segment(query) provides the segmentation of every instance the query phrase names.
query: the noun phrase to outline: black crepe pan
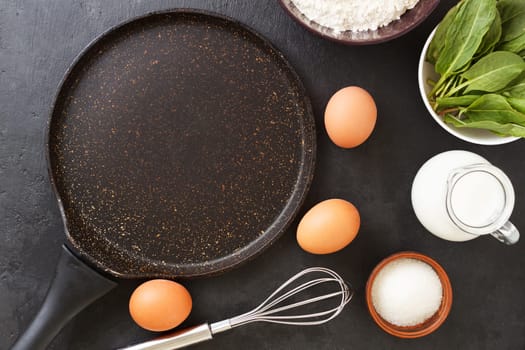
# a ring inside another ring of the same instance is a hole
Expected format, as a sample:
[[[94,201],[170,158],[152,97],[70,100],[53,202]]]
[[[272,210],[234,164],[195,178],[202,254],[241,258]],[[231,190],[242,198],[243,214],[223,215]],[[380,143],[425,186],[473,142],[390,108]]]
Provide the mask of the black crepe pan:
[[[67,322],[85,307],[115,286],[114,278],[180,278],[210,275],[226,271],[253,257],[271,244],[290,224],[303,202],[313,175],[315,152],[315,127],[311,107],[300,80],[282,55],[266,40],[244,25],[224,17],[196,10],[177,10],[149,14],[111,28],[87,46],[67,71],[56,96],[48,127],[48,164],[51,181],[57,197],[67,236],[55,276],[40,312],[14,346],[14,350],[43,350]]]

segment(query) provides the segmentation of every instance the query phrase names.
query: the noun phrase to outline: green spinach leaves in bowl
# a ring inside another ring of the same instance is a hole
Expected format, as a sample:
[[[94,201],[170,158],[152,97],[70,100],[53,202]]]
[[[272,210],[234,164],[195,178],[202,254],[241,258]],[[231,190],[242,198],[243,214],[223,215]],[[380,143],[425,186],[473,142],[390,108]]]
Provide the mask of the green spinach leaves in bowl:
[[[485,129],[502,136],[525,137],[525,0],[462,0],[448,12],[437,28],[424,55],[425,60],[433,66],[436,74],[436,80],[426,80],[430,87],[428,102],[434,111],[448,124],[458,128],[470,128]]]

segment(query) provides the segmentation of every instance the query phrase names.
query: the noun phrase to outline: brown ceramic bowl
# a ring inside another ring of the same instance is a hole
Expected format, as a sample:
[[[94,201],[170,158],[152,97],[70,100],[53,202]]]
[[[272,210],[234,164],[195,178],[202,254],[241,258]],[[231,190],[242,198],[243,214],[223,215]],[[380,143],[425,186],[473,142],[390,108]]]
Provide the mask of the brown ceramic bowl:
[[[297,8],[292,0],[279,0],[282,6],[289,14],[293,18],[307,29],[314,33],[331,40],[349,45],[361,45],[374,44],[387,41],[398,37],[408,32],[413,29],[427,18],[438,5],[439,0],[420,0],[415,7],[403,14],[400,19],[392,22],[386,26],[374,30],[355,32],[351,31],[339,32],[335,32],[331,29],[310,20]]]
[[[397,253],[390,256],[381,261],[373,270],[367,282],[366,289],[366,299],[368,308],[371,315],[375,322],[386,332],[400,338],[418,338],[429,334],[436,330],[446,319],[451,309],[452,303],[452,290],[450,281],[445,271],[436,261],[425,255],[415,252],[406,251]],[[439,277],[443,288],[443,295],[441,304],[438,310],[434,315],[424,322],[415,326],[403,327],[392,324],[383,319],[376,311],[373,305],[371,294],[372,286],[377,275],[384,266],[393,261],[402,258],[410,258],[419,260],[428,264],[435,270]]]

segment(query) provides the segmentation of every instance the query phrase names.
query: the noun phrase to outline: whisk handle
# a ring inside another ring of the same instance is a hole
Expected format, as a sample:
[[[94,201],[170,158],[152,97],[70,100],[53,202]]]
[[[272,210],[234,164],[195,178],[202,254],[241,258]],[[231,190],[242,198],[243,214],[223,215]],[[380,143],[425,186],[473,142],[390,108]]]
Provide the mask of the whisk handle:
[[[169,350],[178,349],[204,341],[212,339],[212,332],[208,323],[182,330],[160,337],[156,339],[119,349],[120,350]]]

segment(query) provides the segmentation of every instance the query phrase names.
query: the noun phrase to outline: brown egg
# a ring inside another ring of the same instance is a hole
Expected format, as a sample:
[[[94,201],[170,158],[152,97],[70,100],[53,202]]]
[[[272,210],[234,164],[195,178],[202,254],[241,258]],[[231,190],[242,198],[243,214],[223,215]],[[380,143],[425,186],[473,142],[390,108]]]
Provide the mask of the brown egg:
[[[371,134],[375,126],[377,115],[377,109],[373,97],[365,90],[356,86],[350,86],[337,91],[331,98],[327,104],[324,117],[326,131],[330,139],[338,146],[344,148],[353,148],[365,142]]]
[[[301,248],[308,252],[315,254],[326,254],[333,253],[342,249],[348,245],[357,235],[360,225],[360,218],[359,213],[355,206],[349,202],[341,199],[330,199],[319,203],[310,209],[301,220],[297,229],[297,241]]]
[[[180,284],[169,280],[155,279],[146,282],[137,287],[131,296],[129,303],[129,309],[131,316],[136,323],[143,328],[153,331],[165,331],[174,328],[183,322],[190,314],[192,307],[192,300],[190,295],[186,288]]]

